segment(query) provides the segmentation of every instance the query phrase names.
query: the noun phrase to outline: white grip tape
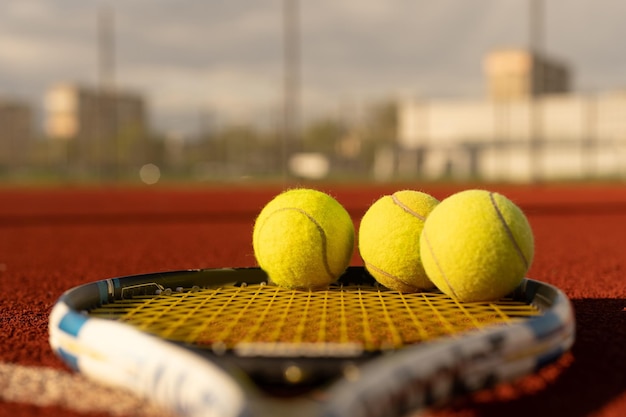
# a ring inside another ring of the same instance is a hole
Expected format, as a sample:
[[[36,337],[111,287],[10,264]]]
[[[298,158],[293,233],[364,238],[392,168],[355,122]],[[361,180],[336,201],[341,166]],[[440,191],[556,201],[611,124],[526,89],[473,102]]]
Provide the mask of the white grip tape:
[[[103,319],[89,318],[80,328],[75,337],[61,330],[57,325],[68,308],[62,304],[58,304],[51,316],[50,335],[51,344],[55,350],[76,357],[76,365],[80,371],[92,378],[116,386],[123,386],[138,394],[155,400],[170,408],[180,415],[190,416],[239,417],[247,414],[247,407],[243,390],[225,371],[203,358],[185,349],[138,331],[123,324]]]

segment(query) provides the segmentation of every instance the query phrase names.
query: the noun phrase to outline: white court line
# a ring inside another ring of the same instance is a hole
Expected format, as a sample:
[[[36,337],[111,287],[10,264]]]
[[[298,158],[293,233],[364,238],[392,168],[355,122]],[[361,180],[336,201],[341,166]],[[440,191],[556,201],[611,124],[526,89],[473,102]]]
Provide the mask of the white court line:
[[[102,385],[87,379],[80,375],[43,367],[29,367],[12,364],[0,363],[0,400],[5,402],[24,403],[42,407],[51,406],[56,406],[83,413],[95,412],[100,413],[108,413],[113,416],[140,417],[171,417],[171,414],[154,404],[148,402],[126,391]]]

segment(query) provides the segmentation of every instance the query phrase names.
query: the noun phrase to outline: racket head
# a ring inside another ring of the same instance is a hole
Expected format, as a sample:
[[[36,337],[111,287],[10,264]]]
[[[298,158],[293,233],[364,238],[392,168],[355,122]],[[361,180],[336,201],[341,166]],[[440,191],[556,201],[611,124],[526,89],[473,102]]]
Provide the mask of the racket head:
[[[154,335],[191,350],[231,369],[240,369],[263,389],[274,392],[300,392],[340,376],[348,377],[363,363],[375,357],[444,338],[458,338],[462,334],[496,326],[513,326],[521,322],[537,327],[537,337],[549,333],[569,319],[567,299],[557,288],[527,279],[505,299],[492,303],[459,303],[436,291],[413,294],[402,294],[380,287],[364,267],[352,266],[328,290],[318,291],[287,290],[268,284],[268,276],[259,268],[230,268],[172,271],[109,279],[83,285],[68,291],[57,302],[66,306],[63,322],[51,326],[51,345],[70,366],[78,367],[76,357],[58,345],[57,331],[72,332],[86,320],[112,320],[124,322],[146,333]],[[177,309],[186,302],[192,306],[176,314],[168,314],[175,305]],[[291,334],[288,338],[265,327],[280,328]],[[173,330],[171,325],[191,319],[192,323]],[[320,321],[327,322],[325,331],[319,331]],[[546,357],[540,360],[546,363],[554,359]]]

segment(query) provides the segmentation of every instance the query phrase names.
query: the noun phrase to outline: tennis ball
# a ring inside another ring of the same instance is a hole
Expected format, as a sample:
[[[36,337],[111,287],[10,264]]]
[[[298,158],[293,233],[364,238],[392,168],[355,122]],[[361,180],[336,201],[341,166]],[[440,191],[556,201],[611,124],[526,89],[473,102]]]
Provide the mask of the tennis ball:
[[[528,221],[521,209],[503,195],[485,190],[467,190],[455,194],[443,200],[431,213],[425,223],[420,240],[422,261],[426,272],[434,284],[444,293],[460,301],[493,301],[505,296],[517,287],[525,276],[531,264],[534,253],[534,240],[532,231]]]
[[[424,223],[428,215],[438,203],[437,199],[425,193],[412,190],[402,190],[382,197],[372,204],[363,217],[359,229],[359,251],[367,270],[376,280],[387,288],[404,292],[414,292],[435,287],[428,278],[421,263],[420,246],[420,237]]]
[[[300,188],[286,191],[278,195],[263,208],[255,222],[253,233],[253,249],[258,264],[268,275],[270,280],[276,285],[289,288],[306,289],[323,288],[333,282],[346,270],[354,251],[355,230],[351,217],[342,205],[330,195],[313,189]]]

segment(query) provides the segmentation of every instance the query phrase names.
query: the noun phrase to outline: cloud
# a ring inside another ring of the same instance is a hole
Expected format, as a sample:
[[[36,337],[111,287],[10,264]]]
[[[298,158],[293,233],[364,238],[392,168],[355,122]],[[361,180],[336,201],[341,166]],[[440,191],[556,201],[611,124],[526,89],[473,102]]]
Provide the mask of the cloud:
[[[59,81],[97,82],[98,58],[98,15],[105,6],[114,10],[116,69],[116,84],[146,93],[157,127],[183,129],[197,117],[198,107],[211,107],[226,117],[267,119],[269,114],[280,110],[283,76],[283,31],[282,0],[182,0],[135,0],[131,2],[114,2],[74,0],[25,0],[0,3],[0,93],[40,100],[46,88]],[[299,0],[301,40],[301,78],[302,108],[307,115],[336,111],[342,102],[366,100],[397,94],[416,94],[428,96],[481,95],[484,89],[481,67],[482,56],[490,49],[500,46],[526,46],[529,38],[528,0],[446,0],[430,1],[396,0],[392,2],[369,0],[350,2],[323,0],[311,2]],[[545,0],[545,49],[574,65],[577,84],[585,88],[610,88],[624,82],[625,55],[619,53],[619,40],[624,38],[625,30],[620,19],[626,12],[626,4],[618,0]]]

